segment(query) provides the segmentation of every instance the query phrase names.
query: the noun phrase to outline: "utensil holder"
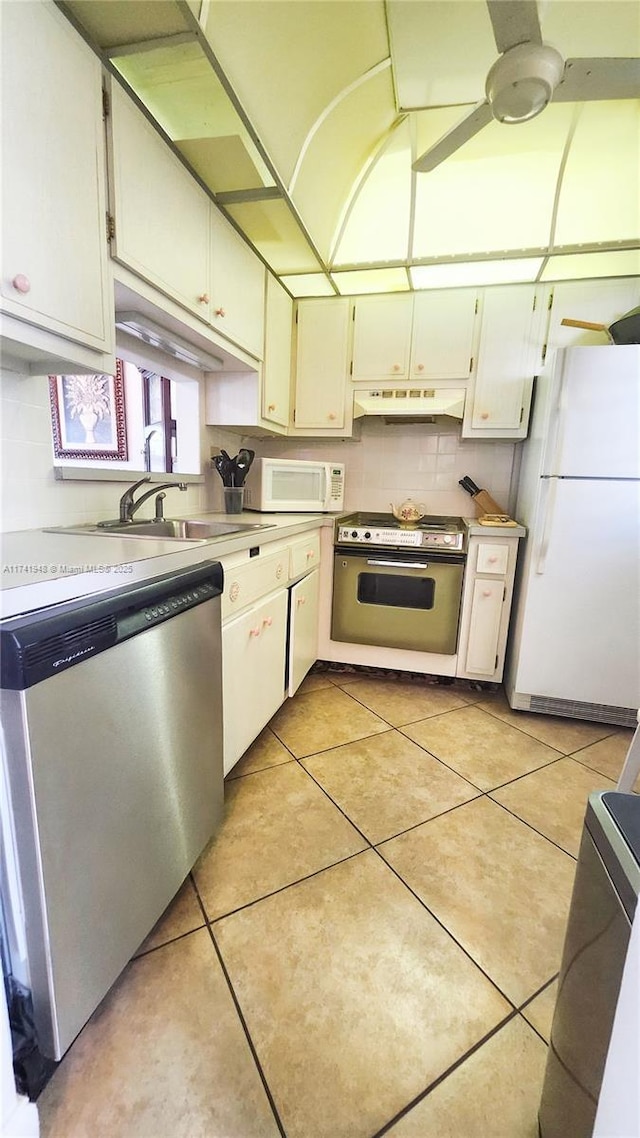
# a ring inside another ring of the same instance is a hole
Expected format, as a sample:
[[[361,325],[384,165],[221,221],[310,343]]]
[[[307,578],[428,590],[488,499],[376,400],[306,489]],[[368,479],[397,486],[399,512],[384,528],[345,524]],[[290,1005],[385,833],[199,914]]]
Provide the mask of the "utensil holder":
[[[243,509],[244,487],[224,487],[224,498],[225,512],[228,514],[237,514],[241,513]]]

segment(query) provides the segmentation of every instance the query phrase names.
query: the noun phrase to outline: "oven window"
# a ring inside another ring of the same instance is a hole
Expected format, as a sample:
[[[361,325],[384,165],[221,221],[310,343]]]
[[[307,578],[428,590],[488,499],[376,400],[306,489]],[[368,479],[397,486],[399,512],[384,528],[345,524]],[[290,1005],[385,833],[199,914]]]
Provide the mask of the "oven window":
[[[415,578],[398,574],[362,572],[358,576],[357,600],[365,604],[424,610],[433,610],[435,595],[435,579],[428,577]]]

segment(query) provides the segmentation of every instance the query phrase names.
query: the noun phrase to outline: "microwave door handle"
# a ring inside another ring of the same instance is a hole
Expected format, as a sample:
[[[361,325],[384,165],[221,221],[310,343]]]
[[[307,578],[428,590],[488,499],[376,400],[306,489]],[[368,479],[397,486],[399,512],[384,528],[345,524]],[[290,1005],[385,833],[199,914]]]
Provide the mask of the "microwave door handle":
[[[406,562],[384,559],[367,559],[367,565],[373,566],[392,567],[410,569],[429,569],[428,563]]]

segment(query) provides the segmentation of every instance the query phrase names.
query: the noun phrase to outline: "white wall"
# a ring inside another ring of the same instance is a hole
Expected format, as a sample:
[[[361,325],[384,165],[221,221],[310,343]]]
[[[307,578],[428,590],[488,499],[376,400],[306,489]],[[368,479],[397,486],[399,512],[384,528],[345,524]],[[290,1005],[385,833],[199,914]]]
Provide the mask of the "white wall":
[[[387,425],[378,418],[368,418],[354,428],[361,433],[360,439],[342,440],[313,439],[255,440],[253,446],[258,454],[276,457],[305,458],[344,462],[346,467],[345,490],[345,509],[389,512],[391,502],[398,504],[408,497],[423,503],[430,514],[474,516],[477,512],[471,498],[458,485],[458,480],[465,474],[490,493],[504,509],[509,509],[512,498],[512,480],[517,444],[501,441],[461,440],[459,429],[427,424]]]
[[[75,481],[57,481],[54,476],[52,440],[47,377],[19,375],[3,370],[0,376],[0,531],[4,531],[91,522],[117,516],[118,502],[128,480],[127,472],[123,471],[123,482]],[[206,503],[206,487],[202,483],[190,487],[186,493],[168,490],[165,505],[167,517],[177,510],[182,514],[192,514],[204,510]],[[140,516],[153,516],[153,502],[153,498],[141,510]],[[204,460],[209,460],[209,448],[203,432]]]

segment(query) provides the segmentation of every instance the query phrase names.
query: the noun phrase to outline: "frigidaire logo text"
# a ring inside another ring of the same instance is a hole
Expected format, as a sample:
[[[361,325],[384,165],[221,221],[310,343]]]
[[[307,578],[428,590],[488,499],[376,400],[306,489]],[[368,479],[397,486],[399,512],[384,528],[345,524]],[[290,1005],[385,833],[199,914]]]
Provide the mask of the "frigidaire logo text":
[[[52,667],[56,668],[65,664],[69,663],[95,650],[95,646],[92,645],[84,649],[68,655],[53,662]]]

